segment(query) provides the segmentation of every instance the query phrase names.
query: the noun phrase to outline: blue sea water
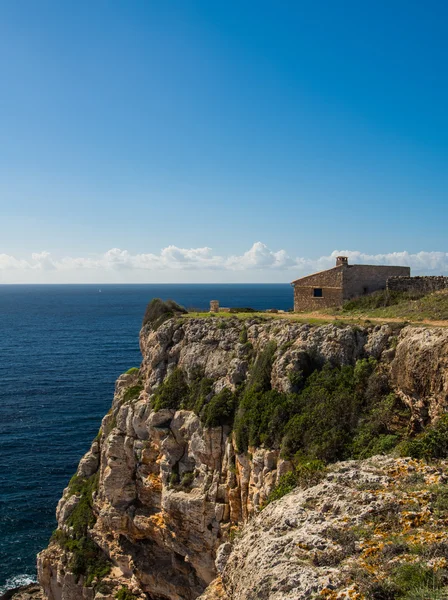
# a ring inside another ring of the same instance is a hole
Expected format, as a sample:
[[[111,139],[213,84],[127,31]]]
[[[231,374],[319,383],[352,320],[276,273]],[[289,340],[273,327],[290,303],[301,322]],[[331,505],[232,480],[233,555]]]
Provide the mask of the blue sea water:
[[[55,524],[55,506],[63,490],[99,428],[101,420],[111,405],[115,379],[127,369],[140,363],[138,335],[146,304],[154,297],[171,298],[188,308],[208,309],[210,299],[218,299],[223,306],[250,306],[259,310],[269,308],[288,309],[292,307],[292,288],[287,284],[219,285],[20,285],[0,286],[0,591],[35,580],[35,556],[47,543]]]

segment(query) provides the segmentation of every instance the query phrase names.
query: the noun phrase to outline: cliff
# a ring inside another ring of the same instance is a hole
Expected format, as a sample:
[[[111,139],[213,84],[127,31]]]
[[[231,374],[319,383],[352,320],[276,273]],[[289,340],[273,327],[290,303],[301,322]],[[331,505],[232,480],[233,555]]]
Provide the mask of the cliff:
[[[154,330],[148,323],[139,334],[143,364],[118,378],[113,403],[90,450],[85,455],[57,507],[58,528],[48,547],[38,555],[38,578],[47,600],[104,599],[132,600],[136,598],[187,600],[198,598],[298,598],[350,588],[345,571],[337,566],[350,552],[341,557],[340,545],[326,530],[358,526],[390,502],[395,472],[423,472],[422,477],[444,482],[444,466],[426,472],[422,462],[405,459],[366,458],[377,449],[377,439],[387,451],[435,422],[448,406],[447,330],[406,327],[396,332],[387,325],[368,328],[305,325],[278,319],[199,318],[173,317]],[[293,475],[300,487],[259,511],[281,492]],[[327,471],[324,463],[355,456],[360,460],[335,464]],[[351,555],[362,552],[362,540],[351,541]],[[310,476],[297,476],[303,466],[311,465]],[[332,550],[341,560],[322,558]],[[323,435],[315,430],[322,419]],[[320,407],[322,396],[329,403]]]

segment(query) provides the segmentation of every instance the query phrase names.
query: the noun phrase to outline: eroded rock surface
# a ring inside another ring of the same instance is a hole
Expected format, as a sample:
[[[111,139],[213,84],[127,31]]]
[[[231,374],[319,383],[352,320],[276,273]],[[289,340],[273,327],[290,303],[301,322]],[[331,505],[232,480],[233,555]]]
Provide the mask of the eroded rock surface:
[[[77,475],[81,478],[99,477],[93,496],[94,527],[88,533],[111,563],[112,569],[99,587],[70,572],[70,552],[55,540],[38,557],[38,578],[48,600],[102,599],[111,600],[123,585],[137,598],[191,600],[205,594],[202,598],[298,598],[297,589],[312,590],[337,579],[334,569],[317,570],[299,562],[300,568],[293,570],[290,563],[310,551],[325,551],[324,532],[330,514],[340,521],[343,515],[354,522],[361,518],[362,509],[350,501],[351,487],[344,481],[356,476],[363,482],[370,471],[341,466],[313,492],[321,504],[319,510],[307,511],[307,492],[297,491],[283,500],[281,516],[276,502],[248,523],[243,538],[232,546],[232,532],[256,514],[290,464],[280,458],[279,451],[253,447],[248,454],[238,454],[227,426],[206,429],[193,411],[164,409],[154,413],[151,402],[158,387],[177,366],[192,380],[198,371],[213,381],[214,394],[225,388],[234,390],[248,379],[251,356],[262,351],[271,340],[277,343],[270,380],[273,388],[283,392],[291,391],[291,374],[301,369],[310,356],[319,363],[352,364],[358,359],[371,356],[384,362],[398,393],[402,394],[415,413],[414,422],[427,421],[447,409],[446,330],[406,328],[396,337],[390,326],[363,328],[326,326],[315,327],[282,320],[197,319],[181,318],[168,320],[156,332],[146,325],[139,336],[143,360],[140,371],[122,375],[117,382],[112,408],[102,421],[101,434],[79,464]],[[59,531],[70,536],[70,518],[80,498],[67,487],[57,509]],[[262,595],[250,595],[246,588],[250,585]],[[300,551],[295,547],[302,538],[305,545]],[[326,510],[325,497],[332,498]],[[278,551],[283,559],[274,559]]]

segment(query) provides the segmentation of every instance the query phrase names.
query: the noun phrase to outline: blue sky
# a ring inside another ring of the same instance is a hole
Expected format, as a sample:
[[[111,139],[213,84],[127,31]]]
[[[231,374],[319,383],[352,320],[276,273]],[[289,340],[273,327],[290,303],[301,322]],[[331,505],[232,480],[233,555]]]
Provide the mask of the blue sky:
[[[101,0],[2,0],[0,8],[0,282],[59,281],[289,281],[302,273],[333,262],[334,252],[349,251],[362,262],[401,261],[422,272],[448,272],[446,228],[448,177],[448,45],[446,34],[448,3],[440,1],[299,1],[293,2]]]

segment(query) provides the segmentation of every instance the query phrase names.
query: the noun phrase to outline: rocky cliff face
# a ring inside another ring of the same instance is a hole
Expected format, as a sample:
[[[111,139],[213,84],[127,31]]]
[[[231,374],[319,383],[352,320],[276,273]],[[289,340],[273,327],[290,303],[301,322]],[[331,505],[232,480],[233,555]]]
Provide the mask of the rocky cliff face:
[[[406,328],[397,334],[388,326],[365,328],[305,325],[279,319],[242,321],[236,318],[181,318],[169,319],[154,332],[148,324],[141,331],[140,343],[143,359],[140,369],[121,376],[117,382],[112,408],[102,421],[101,432],[79,464],[77,475],[65,491],[57,507],[58,532],[38,558],[38,579],[48,600],[135,598],[182,600],[225,597],[232,598],[296,598],[295,594],[254,595],[248,587],[241,565],[250,563],[255,574],[260,548],[261,519],[268,527],[276,502],[259,514],[246,531],[245,551],[238,540],[236,552],[231,545],[236,530],[254,516],[291,464],[280,456],[280,450],[254,446],[239,454],[229,426],[206,427],[197,414],[191,410],[164,408],[153,410],[155,394],[170,373],[180,368],[188,383],[197,380],[198,373],[211,384],[208,397],[225,389],[237,391],[249,380],[252,362],[273,340],[276,345],[270,377],[272,388],[286,394],[293,390],[295,373],[301,372],[309,355],[317,364],[350,365],[360,358],[373,357],[382,363],[395,390],[410,407],[412,426],[419,429],[447,409],[448,378],[446,366],[448,334],[445,330]],[[267,559],[274,561],[277,545],[271,539],[259,575],[253,574],[249,588],[266,589]],[[283,523],[304,514],[295,495],[290,495]],[[315,591],[328,580],[324,577],[306,588]],[[324,487],[321,496],[338,492]],[[294,582],[287,578],[290,590]]]

